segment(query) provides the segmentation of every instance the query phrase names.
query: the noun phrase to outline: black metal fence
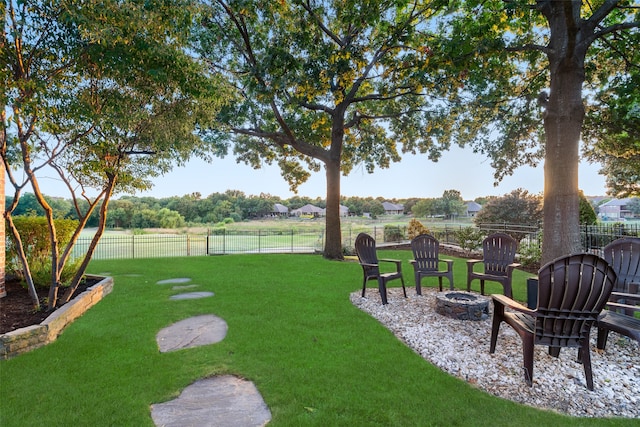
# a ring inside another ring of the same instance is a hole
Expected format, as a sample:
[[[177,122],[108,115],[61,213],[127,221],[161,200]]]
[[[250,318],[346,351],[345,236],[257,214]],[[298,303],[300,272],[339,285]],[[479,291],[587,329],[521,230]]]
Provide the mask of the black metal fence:
[[[107,234],[102,237],[92,259],[125,259],[209,255],[243,253],[312,253],[321,252],[324,246],[324,228],[310,229],[293,229],[287,230],[237,230],[215,229],[203,235],[185,234]],[[596,251],[617,238],[624,236],[640,236],[640,226],[636,224],[605,224],[593,226],[581,226],[581,233],[584,251]],[[346,227],[342,230],[343,244],[344,248],[352,248],[357,234],[361,232],[368,232],[379,242],[395,243],[408,241],[407,226],[376,225],[368,226],[361,225],[356,228]],[[521,243],[535,246],[540,244],[541,230],[537,227],[508,224],[481,224],[477,228],[486,235],[499,231],[517,236]],[[444,224],[440,226],[431,226],[430,231],[441,243],[457,245],[459,231],[470,226],[466,224]],[[88,248],[92,237],[80,237],[74,248],[74,257],[84,256]]]

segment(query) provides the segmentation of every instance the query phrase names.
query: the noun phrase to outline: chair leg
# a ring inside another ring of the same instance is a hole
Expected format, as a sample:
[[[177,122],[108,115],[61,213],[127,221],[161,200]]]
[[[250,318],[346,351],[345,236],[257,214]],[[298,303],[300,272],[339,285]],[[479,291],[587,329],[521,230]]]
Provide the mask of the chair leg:
[[[363,281],[362,296],[363,297],[365,297],[366,286],[367,278],[365,277]]]
[[[421,277],[419,273],[417,272],[416,271],[415,275],[416,291],[417,295],[422,295],[421,288]]]
[[[508,297],[513,299],[512,292],[512,286],[510,281],[508,282],[504,282],[503,285],[504,295]]]
[[[481,295],[484,295],[484,287],[485,283],[484,283],[485,281],[481,279],[480,282],[481,291]]]
[[[533,340],[533,336],[529,337],[523,337],[523,348],[524,370],[525,380],[529,386],[532,386],[533,373],[534,345]]]
[[[602,350],[604,350],[606,346],[607,341],[609,332],[609,330],[604,328],[598,328],[597,337],[597,349]]]
[[[454,290],[454,287],[453,276],[452,272],[449,272],[446,277],[448,278],[450,287],[450,290]]]
[[[381,296],[383,306],[384,305],[388,304],[387,298],[387,294],[386,285],[383,279],[382,278],[378,278],[378,282],[379,292]]]
[[[407,296],[404,280],[402,276],[400,276],[401,281],[402,285],[403,293],[404,293],[404,297],[407,298]]]
[[[490,342],[490,354],[494,354],[497,342],[497,338],[501,322],[503,321],[504,317],[504,305],[494,302],[494,312],[492,322],[492,328]]]
[[[439,291],[441,292],[443,291],[442,280],[442,276],[440,276],[438,277],[439,283]]]
[[[497,342],[497,338],[500,326],[501,320],[500,320],[494,315],[492,322],[492,328],[490,340],[490,348],[489,353],[492,354],[495,352]]]
[[[587,387],[589,390],[593,391],[594,388],[592,370],[589,346],[589,342],[588,338],[584,340],[580,350],[581,357],[580,358],[582,362],[584,368]]]

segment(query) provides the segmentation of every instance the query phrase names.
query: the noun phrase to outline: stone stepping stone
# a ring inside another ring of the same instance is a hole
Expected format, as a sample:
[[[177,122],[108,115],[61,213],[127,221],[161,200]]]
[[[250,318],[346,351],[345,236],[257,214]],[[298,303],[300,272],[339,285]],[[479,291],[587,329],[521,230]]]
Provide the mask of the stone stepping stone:
[[[265,426],[271,419],[271,413],[259,392],[252,382],[229,375],[224,375],[200,380],[186,387],[177,399],[163,403],[151,405],[151,416],[156,426],[176,427],[189,426],[213,426],[236,427]]]
[[[172,290],[183,290],[195,288],[199,286],[200,285],[192,284],[190,285],[182,285],[174,286],[173,285]]]
[[[214,315],[202,315],[189,318],[178,322],[168,327],[161,330],[156,337],[160,352],[168,352],[188,348],[206,345],[219,342],[225,338],[228,328],[226,322],[222,319]]]
[[[189,278],[175,278],[171,279],[161,280],[155,283],[160,285],[164,284],[173,284],[186,283],[191,281],[191,279]]]
[[[193,292],[178,294],[174,295],[170,297],[170,300],[181,300],[196,299],[210,297],[214,295],[214,293],[213,292],[205,291],[200,291],[198,292]]]

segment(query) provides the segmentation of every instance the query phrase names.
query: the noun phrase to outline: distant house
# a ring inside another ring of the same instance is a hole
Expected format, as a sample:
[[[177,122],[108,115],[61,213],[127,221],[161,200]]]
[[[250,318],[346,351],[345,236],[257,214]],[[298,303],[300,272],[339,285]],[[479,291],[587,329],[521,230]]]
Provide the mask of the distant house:
[[[464,203],[467,205],[466,216],[469,217],[475,217],[476,214],[482,209],[481,205],[473,201],[468,201]]]
[[[291,214],[296,216],[307,215],[311,215],[315,217],[317,216],[321,216],[324,214],[324,210],[311,204],[307,204],[297,209],[291,210]]]
[[[385,214],[390,215],[394,215],[403,214],[404,212],[404,206],[401,204],[395,204],[388,202],[383,202],[382,204],[385,211]]]
[[[631,211],[627,206],[632,199],[630,197],[625,199],[613,199],[603,204],[598,207],[598,214],[600,218],[607,220],[617,220],[629,218],[633,217],[633,213]]]
[[[339,205],[339,209],[340,211],[339,215],[342,217],[350,216],[349,215],[349,208],[345,206],[341,205]],[[326,208],[321,210],[323,211],[322,214],[324,216],[326,216]]]
[[[284,217],[288,216],[289,212],[289,208],[288,207],[278,203],[275,203],[272,212],[271,211],[272,216],[284,216]]]

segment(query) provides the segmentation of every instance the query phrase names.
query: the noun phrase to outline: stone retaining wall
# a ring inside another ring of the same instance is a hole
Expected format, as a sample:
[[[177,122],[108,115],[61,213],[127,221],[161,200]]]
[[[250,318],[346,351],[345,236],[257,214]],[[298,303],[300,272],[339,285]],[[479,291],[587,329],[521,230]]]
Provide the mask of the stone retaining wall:
[[[71,301],[56,310],[40,324],[22,328],[0,335],[0,359],[7,359],[43,346],[56,340],[66,326],[71,323],[113,290],[113,277],[106,277],[76,297]]]

